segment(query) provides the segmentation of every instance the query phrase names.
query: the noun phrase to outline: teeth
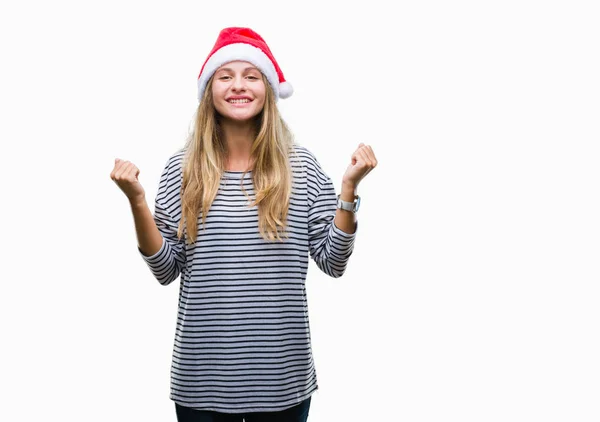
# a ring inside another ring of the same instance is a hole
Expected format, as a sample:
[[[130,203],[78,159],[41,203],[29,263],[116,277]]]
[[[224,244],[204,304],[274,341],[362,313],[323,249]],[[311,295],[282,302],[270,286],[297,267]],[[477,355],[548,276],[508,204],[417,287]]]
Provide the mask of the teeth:
[[[247,99],[233,99],[228,101],[231,103],[246,103],[251,102]]]

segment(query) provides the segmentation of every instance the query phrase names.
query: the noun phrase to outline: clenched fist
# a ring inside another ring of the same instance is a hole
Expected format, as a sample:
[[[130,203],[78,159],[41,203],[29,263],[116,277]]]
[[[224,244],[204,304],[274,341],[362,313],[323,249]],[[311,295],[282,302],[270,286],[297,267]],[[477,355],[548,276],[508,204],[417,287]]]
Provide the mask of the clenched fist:
[[[343,184],[350,186],[354,189],[358,186],[359,182],[373,169],[377,166],[377,160],[371,147],[362,143],[360,143],[356,151],[352,154],[350,163],[342,179]]]
[[[115,166],[111,173],[110,177],[119,187],[125,194],[131,203],[145,200],[145,192],[138,180],[139,170],[134,164],[128,161],[124,161],[117,158],[115,161]]]

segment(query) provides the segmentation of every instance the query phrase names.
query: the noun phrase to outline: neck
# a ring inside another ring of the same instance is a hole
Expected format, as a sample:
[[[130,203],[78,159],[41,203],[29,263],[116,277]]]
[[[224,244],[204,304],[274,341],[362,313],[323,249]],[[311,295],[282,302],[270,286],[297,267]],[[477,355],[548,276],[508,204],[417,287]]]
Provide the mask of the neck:
[[[232,171],[241,171],[250,170],[252,165],[251,160],[251,149],[255,136],[255,130],[254,125],[250,122],[242,122],[222,121],[221,124],[222,135],[226,146],[226,157],[225,170]]]

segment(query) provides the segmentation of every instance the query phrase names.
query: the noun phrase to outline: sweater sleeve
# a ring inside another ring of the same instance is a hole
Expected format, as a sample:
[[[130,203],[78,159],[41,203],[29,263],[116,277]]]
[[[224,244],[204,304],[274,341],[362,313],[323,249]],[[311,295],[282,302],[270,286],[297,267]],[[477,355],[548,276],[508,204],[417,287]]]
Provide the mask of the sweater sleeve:
[[[354,233],[350,234],[344,232],[335,225],[334,220],[337,208],[337,196],[332,182],[315,159],[307,168],[307,176],[309,211],[308,224],[310,255],[318,267],[326,274],[335,278],[341,277],[344,273],[349,259],[353,250],[358,224]]]
[[[177,169],[175,168],[171,159],[162,174],[159,184],[158,193],[156,197],[155,204],[154,220],[163,238],[163,242],[160,249],[153,255],[149,256],[144,255],[138,246],[138,251],[147,264],[150,270],[159,283],[166,286],[176,279],[184,269],[186,262],[185,236],[180,239],[177,238],[178,221],[172,216],[175,212],[180,215],[180,211],[179,188],[182,185],[178,181]],[[166,203],[172,203],[168,207]]]

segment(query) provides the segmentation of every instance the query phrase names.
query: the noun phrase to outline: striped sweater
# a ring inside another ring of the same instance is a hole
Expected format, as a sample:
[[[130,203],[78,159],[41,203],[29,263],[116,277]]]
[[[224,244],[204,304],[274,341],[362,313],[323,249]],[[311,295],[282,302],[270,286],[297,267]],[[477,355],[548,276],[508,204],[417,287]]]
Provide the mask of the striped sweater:
[[[356,233],[347,234],[335,226],[336,194],[331,180],[308,149],[296,144],[290,156],[293,177],[292,192],[288,216],[289,237],[282,242],[267,242],[259,234],[257,206],[249,207],[240,184],[253,199],[252,173],[225,171],[216,197],[206,217],[206,231],[202,229],[199,216],[197,241],[191,245],[177,239],[177,229],[181,214],[180,190],[182,181],[183,149],[170,157],[161,176],[155,203],[154,219],[164,239],[160,250],[150,257],[139,252],[160,284],[167,285],[180,276],[180,285],[177,322],[172,360],[170,398],[178,404],[196,409],[227,413],[270,412],[285,410],[308,398],[318,387],[312,352],[305,284],[309,255],[323,272],[332,277],[340,277],[344,272],[353,248]]]

